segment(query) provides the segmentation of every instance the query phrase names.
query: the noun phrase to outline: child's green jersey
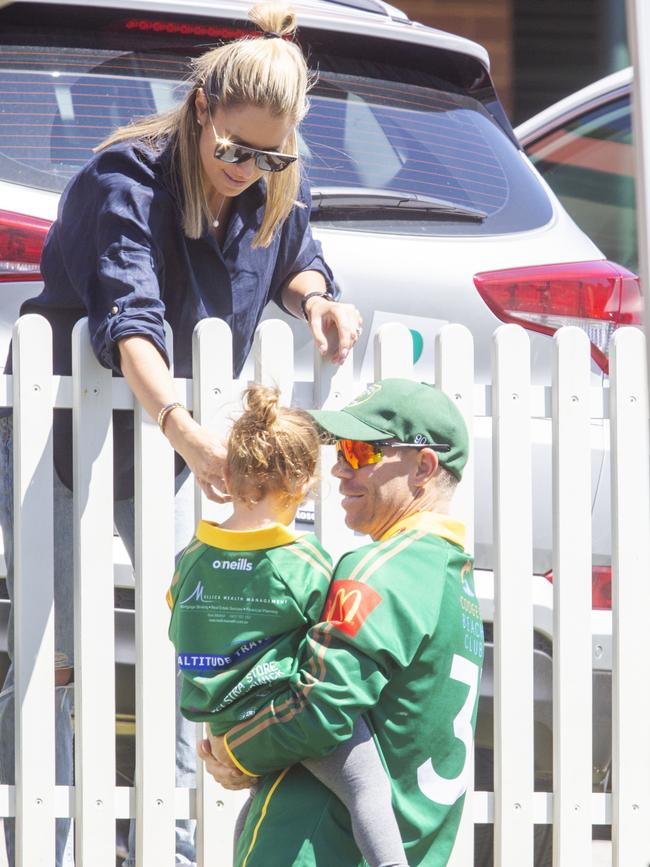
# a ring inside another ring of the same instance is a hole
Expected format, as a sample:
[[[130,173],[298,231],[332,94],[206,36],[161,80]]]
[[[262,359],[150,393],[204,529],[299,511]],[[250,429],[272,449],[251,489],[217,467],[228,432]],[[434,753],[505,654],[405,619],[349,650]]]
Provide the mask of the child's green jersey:
[[[463,549],[464,527],[444,516],[424,512],[399,522],[382,539],[344,556],[337,565],[321,623],[309,630],[299,670],[253,719],[243,721],[227,734],[226,746],[242,770],[258,775],[291,765],[308,756],[324,755],[350,736],[355,718],[362,712],[370,724],[393,784],[393,801],[410,865],[441,867],[447,863],[458,828],[466,789],[471,782],[473,742],[483,651],[483,630],[473,583],[472,560]],[[302,792],[292,790],[290,776],[280,781],[264,802],[266,818],[253,809],[240,849],[247,854],[247,867],[262,865],[271,847],[282,854],[284,828],[281,817],[289,809],[299,827]],[[310,851],[319,853],[317,867],[346,866],[360,861],[321,853],[333,848],[331,822],[327,845],[321,845],[319,828],[327,827],[325,816],[310,838]],[[300,857],[285,857],[283,865],[313,865],[302,848]],[[248,834],[253,822],[258,822],[254,838]],[[341,842],[351,832],[343,827]]]
[[[257,531],[229,531],[203,520],[181,558],[168,597],[172,610],[169,635],[176,649],[178,668],[182,671],[181,712],[191,720],[209,722],[213,734],[223,734],[236,723],[251,716],[296,672],[298,648],[309,626],[320,620],[332,573],[331,559],[313,534],[297,534],[280,524]]]

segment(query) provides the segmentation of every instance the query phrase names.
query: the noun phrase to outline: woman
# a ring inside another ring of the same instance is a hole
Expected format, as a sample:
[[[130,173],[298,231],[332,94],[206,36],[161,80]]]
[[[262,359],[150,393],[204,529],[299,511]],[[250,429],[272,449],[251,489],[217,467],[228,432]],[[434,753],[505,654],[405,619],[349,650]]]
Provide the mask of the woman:
[[[124,376],[140,404],[156,420],[177,453],[176,552],[180,552],[193,533],[191,470],[208,497],[222,502],[224,448],[177,402],[164,339],[164,319],[174,332],[174,375],[191,377],[191,338],[195,323],[208,316],[222,317],[232,328],[235,376],[239,376],[265,305],[272,299],[294,316],[304,317],[322,354],[328,351],[327,333],[335,329],[339,340],[331,360],[342,363],[361,331],[361,318],[353,305],[337,303],[330,270],[309,230],[309,187],[300,174],[296,129],[306,110],[310,77],[300,47],[287,39],[295,32],[295,15],[286,5],[260,4],[250,13],[263,38],[246,38],[207,52],[192,63],[191,88],[181,107],[116,131],[71,181],[61,197],[58,218],[48,236],[41,261],[45,287],[41,295],[23,305],[21,313],[36,312],[50,320],[54,337],[54,372],[71,373],[70,335],[75,321],[87,315],[94,349],[101,363]],[[55,463],[55,536],[56,686],[62,693],[57,705],[57,784],[72,784],[71,686],[73,675],[72,583],[71,420],[68,411],[56,411],[54,439]],[[117,412],[115,419],[115,524],[133,558],[132,414]],[[12,592],[11,418],[0,419],[0,466],[5,482],[0,508],[8,565],[8,587]],[[10,669],[0,700],[0,780],[13,783],[13,673]],[[191,785],[194,762],[193,729],[179,723],[177,784]],[[177,832],[177,863],[194,861],[191,833],[185,826]],[[63,861],[69,822],[57,820],[57,867]],[[8,822],[8,852],[13,865],[13,829]]]

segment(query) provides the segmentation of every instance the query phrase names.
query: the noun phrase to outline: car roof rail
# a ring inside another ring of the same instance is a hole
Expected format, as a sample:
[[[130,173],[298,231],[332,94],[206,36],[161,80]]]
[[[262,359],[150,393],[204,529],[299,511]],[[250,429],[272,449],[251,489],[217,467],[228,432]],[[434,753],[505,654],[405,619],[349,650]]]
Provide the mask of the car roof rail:
[[[400,9],[380,0],[324,0],[326,2],[349,7],[359,10],[366,11],[371,13],[384,15],[393,19],[411,23],[409,17]]]

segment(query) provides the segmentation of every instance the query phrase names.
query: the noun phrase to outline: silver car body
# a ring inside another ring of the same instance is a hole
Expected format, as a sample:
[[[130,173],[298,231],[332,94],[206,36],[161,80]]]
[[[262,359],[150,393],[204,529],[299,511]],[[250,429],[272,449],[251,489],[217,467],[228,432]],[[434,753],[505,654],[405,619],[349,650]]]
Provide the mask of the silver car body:
[[[366,327],[354,359],[360,379],[369,378],[368,356],[375,328],[394,318],[420,331],[425,345],[415,370],[424,378],[432,377],[433,340],[436,332],[445,322],[460,322],[472,331],[476,349],[476,381],[483,384],[490,380],[491,335],[502,322],[486,305],[475,288],[473,276],[480,272],[559,263],[601,260],[605,257],[572,220],[509,133],[506,120],[500,133],[518,167],[546,200],[549,218],[531,229],[475,234],[396,230],[391,215],[374,222],[371,228],[342,221],[314,222],[314,235],[320,240],[343,295],[361,309]],[[551,567],[550,422],[541,418],[534,421],[533,473],[535,508],[533,575],[521,577],[534,583],[536,650],[536,720],[546,735],[541,739],[537,765],[542,776],[550,774],[552,611],[552,587],[543,576]],[[388,39],[393,45],[404,44],[476,59],[488,74],[488,57],[481,45],[414,23],[392,7],[372,2],[377,11],[371,12],[317,0],[301,0],[295,4],[300,25],[322,31]],[[493,620],[491,449],[490,418],[477,418],[475,447],[476,467],[476,512],[475,533],[477,584],[486,623]],[[244,22],[250,3],[225,0],[215,3],[138,0],[105,0],[104,4],[65,0],[64,6],[78,6],[80,16],[88,7],[171,15],[195,15],[208,19],[218,16]],[[55,218],[59,194],[0,179],[1,209],[50,220]],[[595,554],[609,557],[609,531],[601,503],[602,471],[607,448],[604,424],[595,420],[591,430]],[[40,292],[40,283],[16,281],[4,284],[0,309],[0,359],[4,359],[12,325],[22,301]],[[533,380],[538,385],[550,384],[551,339],[530,331]],[[489,631],[478,739],[489,750],[491,743],[492,658]],[[611,619],[606,612],[594,612],[594,644],[599,666],[606,668],[611,654]],[[309,379],[313,351],[305,324],[288,319],[295,336],[299,374]],[[132,662],[127,613],[120,614],[124,627],[118,649],[122,662]],[[607,764],[607,746],[596,747],[598,768]],[[594,366],[594,384],[602,384],[603,374]],[[0,2],[0,19],[11,4]],[[268,317],[283,316],[275,308],[267,312]]]

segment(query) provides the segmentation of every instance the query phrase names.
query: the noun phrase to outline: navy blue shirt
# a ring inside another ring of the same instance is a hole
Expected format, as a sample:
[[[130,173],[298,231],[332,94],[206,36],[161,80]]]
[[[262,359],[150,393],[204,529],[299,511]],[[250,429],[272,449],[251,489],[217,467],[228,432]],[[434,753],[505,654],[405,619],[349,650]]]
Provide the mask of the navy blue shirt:
[[[305,270],[321,271],[329,288],[333,289],[332,274],[324,260],[320,244],[312,238],[309,223],[310,192],[307,181],[302,182],[299,199],[303,206],[296,205],[268,247],[251,247],[262,221],[265,201],[264,181],[260,180],[234,199],[223,247],[214,239],[207,224],[201,239],[188,239],[182,230],[179,204],[174,194],[173,167],[168,148],[156,151],[132,141],[111,146],[95,155],[68,184],[60,200],[58,216],[46,239],[41,264],[45,285],[41,295],[22,304],[21,313],[38,313],[48,318],[53,330],[54,373],[71,374],[71,332],[76,321],[87,314],[93,348],[100,362],[120,374],[117,341],[133,334],[149,337],[168,363],[164,335],[164,319],[172,326],[175,376],[191,377],[192,334],[196,323],[207,317],[219,317],[232,329],[234,374],[238,376],[248,354],[264,308],[271,299],[281,305],[281,290],[294,275]],[[58,473],[66,484],[71,484],[70,414],[58,412],[55,428],[55,457]],[[116,415],[116,470],[132,472],[131,422]],[[131,495],[131,485],[117,482],[116,496]],[[125,450],[117,447],[118,427],[125,437]]]

